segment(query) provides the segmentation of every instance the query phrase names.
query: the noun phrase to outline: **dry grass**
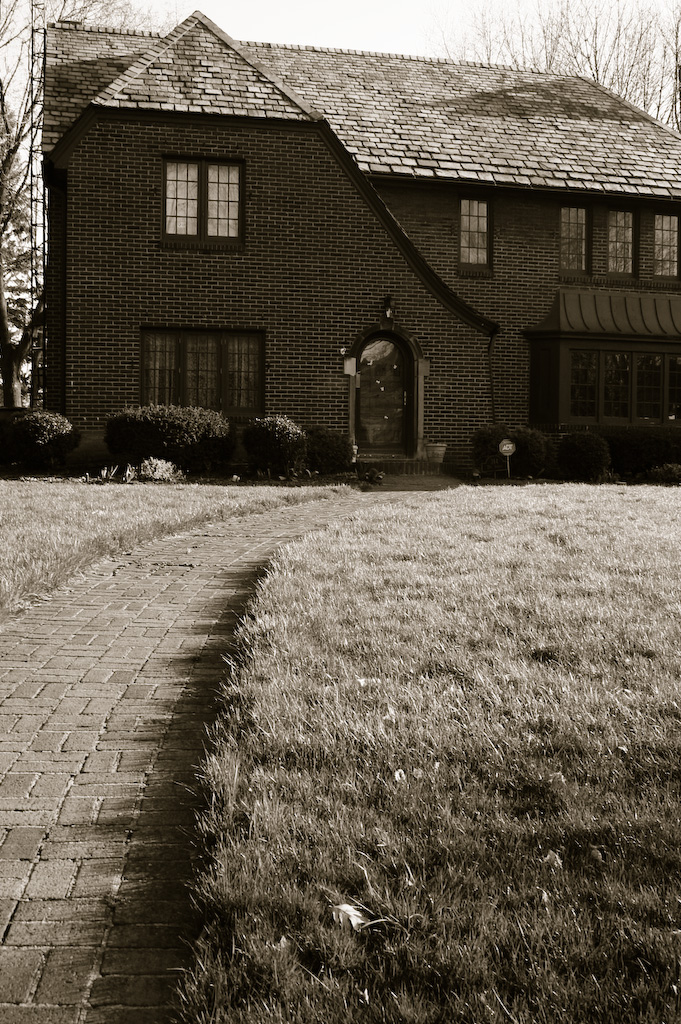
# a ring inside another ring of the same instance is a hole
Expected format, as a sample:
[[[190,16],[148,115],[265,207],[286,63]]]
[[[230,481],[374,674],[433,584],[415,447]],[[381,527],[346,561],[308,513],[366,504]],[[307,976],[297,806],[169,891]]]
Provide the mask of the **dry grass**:
[[[0,480],[0,616],[13,612],[50,591],[94,561],[164,534],[176,532],[210,519],[221,519],[267,511],[280,506],[314,500],[338,493],[338,487],[227,486],[218,484],[86,485],[82,481],[55,479]]]
[[[549,486],[457,490],[427,497],[410,494],[398,508],[384,508],[291,545],[277,558],[240,633],[240,657],[224,686],[224,719],[205,772],[212,805],[202,826],[213,853],[198,890],[210,922],[184,990],[186,1020],[196,1024],[264,1021],[514,1022],[521,1024],[668,1022],[680,1019],[681,857],[680,761],[681,597],[678,562],[681,504],[679,490],[619,487]],[[369,923],[358,930],[333,918],[334,905],[355,906]]]

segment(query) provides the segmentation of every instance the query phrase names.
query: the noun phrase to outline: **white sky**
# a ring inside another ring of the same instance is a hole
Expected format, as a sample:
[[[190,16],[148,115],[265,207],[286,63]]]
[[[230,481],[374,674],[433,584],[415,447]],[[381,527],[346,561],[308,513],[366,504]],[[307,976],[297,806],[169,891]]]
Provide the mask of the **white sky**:
[[[475,0],[390,0],[309,0],[287,3],[280,0],[241,0],[229,3],[224,0],[149,0],[145,7],[176,25],[197,8],[234,39],[333,47],[431,56],[441,52],[438,36],[438,25],[451,21],[452,15],[465,17],[465,12],[474,6]]]

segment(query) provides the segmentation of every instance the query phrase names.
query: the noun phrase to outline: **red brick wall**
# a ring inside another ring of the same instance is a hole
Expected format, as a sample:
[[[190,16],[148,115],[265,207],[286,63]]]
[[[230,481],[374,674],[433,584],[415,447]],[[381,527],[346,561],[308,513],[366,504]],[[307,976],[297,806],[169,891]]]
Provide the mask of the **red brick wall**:
[[[432,367],[425,394],[425,435],[445,442],[464,460],[473,428],[490,419],[490,393],[486,361],[487,339],[456,319],[420,282],[388,233],[315,133],[301,125],[170,118],[163,124],[142,118],[107,117],[94,125],[73,150],[68,163],[67,278],[64,324],[67,343],[66,364],[60,365],[58,305],[50,333],[50,407],[60,407],[58,378],[65,380],[64,413],[86,431],[102,431],[108,414],[127,404],[139,402],[139,352],[141,327],[232,328],[266,332],[266,413],[284,413],[304,425],[322,424],[347,431],[349,387],[340,350],[379,320],[384,295],[393,295],[397,324],[420,344]],[[161,243],[162,159],[163,154],[244,159],[246,171],[246,239],[239,251],[202,252],[164,248]],[[59,252],[52,253],[53,292],[59,273]],[[55,237],[60,231],[55,199]],[[518,388],[525,367],[515,370]]]
[[[495,342],[493,361],[498,420],[514,427],[528,421],[529,347],[523,331],[545,319],[558,287],[574,286],[582,289],[629,290],[656,292],[678,291],[681,285],[653,279],[654,205],[642,205],[637,212],[639,229],[639,277],[634,280],[609,277],[607,273],[607,206],[602,202],[571,198],[568,205],[588,205],[593,229],[592,274],[566,275],[559,271],[559,227],[560,207],[566,204],[565,197],[518,190],[479,190],[478,197],[490,200],[493,234],[491,275],[460,274],[458,258],[459,202],[461,195],[472,195],[469,190],[462,192],[455,184],[388,183],[376,177],[375,186],[413,241],[453,290],[483,314],[500,324],[501,330]],[[615,199],[611,208],[619,207]]]
[[[48,405],[64,411],[82,430],[102,432],[109,413],[140,400],[140,332],[143,327],[232,328],[266,333],[266,413],[285,413],[305,426],[323,424],[342,431],[348,427],[349,386],[340,352],[379,320],[384,295],[392,294],[398,325],[415,339],[432,365],[425,386],[425,436],[449,442],[448,456],[465,462],[471,431],[492,418],[486,338],[455,319],[418,279],[383,225],[310,125],[172,116],[161,122],[149,116],[105,114],[77,143],[68,161],[68,210],[60,193],[53,190],[49,293]],[[558,265],[559,196],[498,190],[492,195],[493,263],[491,274],[463,275],[458,267],[458,190],[454,185],[388,184],[376,181],[379,191],[410,237],[454,291],[502,327],[492,355],[498,419],[512,427],[528,422],[529,350],[523,331],[545,318],[557,288],[565,283],[594,288],[631,288],[633,283],[606,277],[607,211],[604,204],[593,207],[593,277],[561,278]],[[162,155],[244,159],[246,176],[246,236],[241,249],[209,252],[164,248],[161,243]],[[640,289],[671,289],[668,283],[651,281],[653,209],[643,207],[640,214]],[[62,326],[67,360],[61,358]],[[65,267],[66,291],[59,284]]]

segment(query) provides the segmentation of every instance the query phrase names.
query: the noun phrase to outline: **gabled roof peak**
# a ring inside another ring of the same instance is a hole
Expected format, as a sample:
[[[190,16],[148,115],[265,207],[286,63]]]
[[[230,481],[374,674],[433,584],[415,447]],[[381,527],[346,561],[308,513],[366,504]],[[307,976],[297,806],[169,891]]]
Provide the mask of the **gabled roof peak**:
[[[320,117],[307,102],[243,50],[240,45],[198,10],[186,18],[167,35],[156,39],[146,51],[138,55],[123,72],[96,95],[92,102],[96,106],[245,116],[316,120]]]

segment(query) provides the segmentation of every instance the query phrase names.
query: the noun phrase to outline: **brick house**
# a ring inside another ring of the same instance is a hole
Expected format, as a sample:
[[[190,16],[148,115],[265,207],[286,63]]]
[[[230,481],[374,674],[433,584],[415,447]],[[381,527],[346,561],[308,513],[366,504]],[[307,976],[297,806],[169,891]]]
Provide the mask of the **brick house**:
[[[197,11],[166,36],[87,29],[76,23],[60,23],[47,30],[43,151],[49,200],[48,324],[46,406],[65,413],[95,444],[110,413],[128,404],[177,402],[217,408],[238,420],[269,413],[285,413],[305,427],[319,424],[352,434],[363,455],[418,465],[428,440],[448,443],[447,461],[465,466],[472,430],[491,421],[556,429],[575,424],[681,423],[681,290],[680,285],[681,137],[594,83],[581,79],[415,57],[237,42]]]

